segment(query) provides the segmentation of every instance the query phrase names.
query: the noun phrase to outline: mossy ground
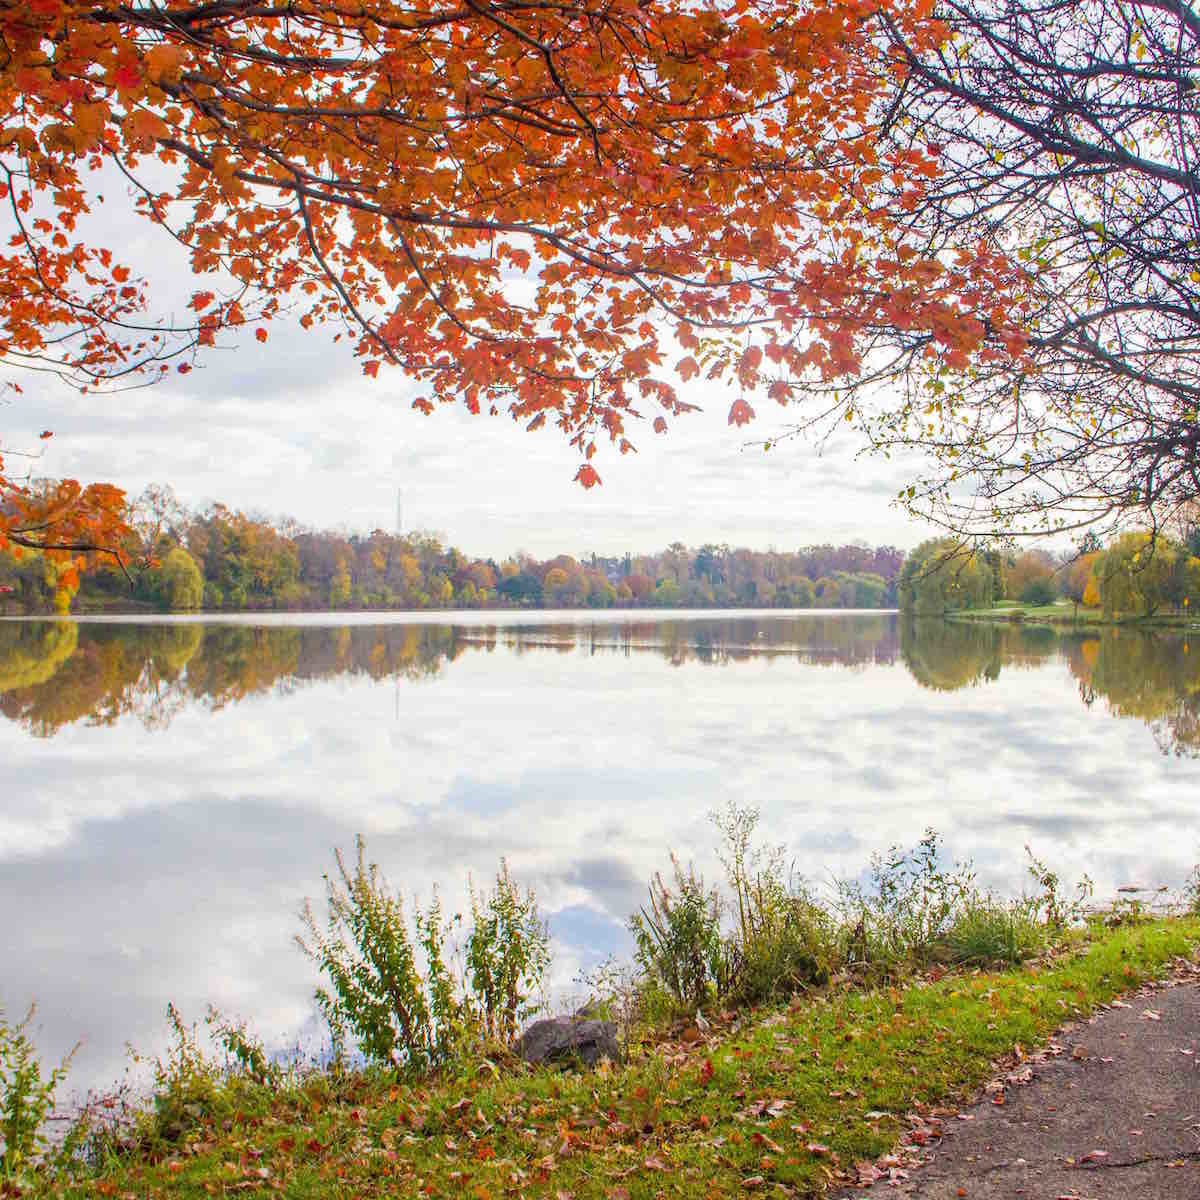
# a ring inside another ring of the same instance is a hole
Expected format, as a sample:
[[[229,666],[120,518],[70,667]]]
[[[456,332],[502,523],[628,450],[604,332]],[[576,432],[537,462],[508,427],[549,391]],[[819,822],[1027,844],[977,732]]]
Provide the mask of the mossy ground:
[[[595,1072],[555,1072],[480,1061],[436,1079],[410,1085],[370,1074],[338,1078],[318,1074],[281,1087],[230,1079],[194,1115],[192,1127],[174,1141],[152,1139],[111,1154],[76,1180],[47,1185],[46,1194],[64,1197],[202,1197],[237,1194],[277,1194],[304,1200],[361,1197],[534,1197],[619,1200],[759,1194],[809,1196],[854,1176],[856,1163],[883,1155],[895,1145],[911,1110],[953,1102],[991,1077],[994,1059],[1044,1041],[1055,1028],[1163,972],[1172,961],[1200,947],[1200,918],[1180,918],[1092,932],[1071,950],[1035,967],[961,973],[870,991],[836,988],[783,1007],[718,1018],[704,1034],[694,1028],[634,1053],[630,1066]]]

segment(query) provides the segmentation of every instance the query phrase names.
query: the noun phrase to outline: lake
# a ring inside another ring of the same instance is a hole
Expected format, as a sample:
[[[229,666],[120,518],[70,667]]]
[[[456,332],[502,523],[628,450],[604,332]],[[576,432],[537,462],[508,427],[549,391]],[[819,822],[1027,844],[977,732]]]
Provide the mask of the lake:
[[[861,872],[872,852],[916,841],[928,825],[942,833],[949,857],[973,860],[984,883],[1014,893],[1024,884],[1025,844],[1071,879],[1087,871],[1105,895],[1124,883],[1180,885],[1200,853],[1196,806],[1200,767],[1200,655],[1183,631],[1055,633],[1045,629],[904,621],[891,613],[740,612],[454,614],[0,622],[0,1003],[13,1018],[37,1000],[37,1044],[51,1057],[83,1039],[71,1076],[77,1088],[110,1085],[124,1072],[126,1043],[153,1053],[165,1044],[167,1002],[200,1021],[210,1001],[276,1046],[319,1043],[313,969],[292,943],[305,896],[320,901],[334,846],[350,850],[359,832],[394,886],[427,900],[436,883],[450,912],[463,903],[468,876],[487,884],[503,855],[517,878],[535,888],[554,936],[554,990],[565,997],[579,973],[630,949],[624,923],[671,849],[716,877],[714,834],[706,814],[731,800],[760,807],[764,839],[785,845],[797,871],[816,883]]]

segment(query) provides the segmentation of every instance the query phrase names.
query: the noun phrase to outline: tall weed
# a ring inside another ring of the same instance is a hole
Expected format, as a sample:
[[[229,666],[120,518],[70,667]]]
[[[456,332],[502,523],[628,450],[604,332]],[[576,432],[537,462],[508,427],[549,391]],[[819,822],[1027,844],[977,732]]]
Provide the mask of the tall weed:
[[[470,886],[472,925],[465,942],[465,963],[468,994],[465,1002],[469,1015],[484,1037],[508,1043],[516,1037],[523,1022],[541,1008],[541,995],[550,958],[548,927],[540,915],[534,894],[529,889],[523,893],[511,877],[506,860],[502,860],[492,893],[478,893]]]
[[[1083,920],[1094,893],[1094,884],[1086,874],[1076,883],[1073,896],[1066,895],[1059,875],[1033,854],[1030,846],[1026,845],[1025,850],[1028,860],[1027,871],[1039,889],[1028,899],[1033,915],[1044,922],[1050,929],[1059,932]]]
[[[629,927],[634,939],[636,964],[650,983],[662,987],[680,1008],[694,1012],[712,997],[722,973],[721,900],[715,889],[706,889],[703,879],[691,866],[685,871],[677,857],[672,853],[673,881],[670,885],[657,872],[649,885],[649,908],[644,906],[630,918]]]
[[[549,932],[532,891],[519,889],[503,859],[492,892],[478,892],[470,884],[471,922],[465,933],[462,959],[447,941],[462,915],[446,922],[437,894],[427,909],[414,908],[410,925],[401,896],[391,891],[377,866],[366,862],[365,842],[359,837],[353,871],[336,851],[337,875],[326,877],[328,915],[322,927],[307,902],[301,914],[306,933],[296,939],[303,952],[318,965],[328,982],[315,995],[330,1028],[336,1057],[341,1057],[351,1040],[369,1061],[398,1070],[418,1073],[439,1067],[466,1050],[475,1038],[509,1043],[539,1006],[550,959]],[[461,987],[455,972],[461,966]]]
[[[1200,916],[1200,865],[1196,865],[1184,886],[1183,904],[1186,912],[1191,915]]]
[[[212,1030],[212,1036],[225,1052],[227,1069],[234,1070],[257,1084],[272,1084],[278,1082],[282,1073],[278,1065],[270,1061],[262,1041],[251,1034],[245,1022],[225,1017],[211,1004],[204,1022]]]
[[[943,956],[946,935],[977,893],[971,864],[957,864],[949,870],[942,866],[938,834],[930,828],[912,850],[893,845],[886,854],[872,855],[867,884],[855,879],[838,881],[838,909],[845,923],[846,955],[850,966],[889,973],[905,965],[925,966]]]
[[[300,914],[308,935],[296,937],[297,944],[328,979],[328,987],[319,987],[315,997],[328,1023],[337,1056],[344,1052],[349,1034],[369,1061],[421,1072],[446,1062],[455,1048],[461,1013],[445,951],[446,928],[437,895],[426,910],[415,909],[411,929],[401,897],[390,890],[377,865],[366,863],[364,839],[358,837],[356,863],[351,871],[340,850],[336,851],[337,875],[325,875],[328,913],[323,928],[308,901]]]
[[[718,852],[732,896],[730,907],[736,914],[736,923],[724,939],[720,988],[723,996],[740,1003],[757,1003],[826,981],[837,962],[836,924],[832,916],[787,865],[783,847],[756,847],[752,841],[759,819],[759,810],[730,803],[724,810],[709,815],[722,837],[722,847]]]
[[[143,1139],[175,1142],[221,1107],[221,1074],[216,1065],[208,1059],[199,1043],[196,1027],[188,1025],[174,1005],[168,1003],[167,1016],[171,1031],[171,1040],[165,1053],[154,1060],[152,1106],[138,1133]]]
[[[78,1046],[70,1052],[59,1066],[46,1075],[28,1033],[36,1011],[32,1006],[24,1019],[16,1025],[9,1024],[0,1008],[0,1180],[15,1187],[18,1195],[25,1181],[29,1178],[50,1145],[44,1129],[53,1109],[56,1090],[65,1077]]]

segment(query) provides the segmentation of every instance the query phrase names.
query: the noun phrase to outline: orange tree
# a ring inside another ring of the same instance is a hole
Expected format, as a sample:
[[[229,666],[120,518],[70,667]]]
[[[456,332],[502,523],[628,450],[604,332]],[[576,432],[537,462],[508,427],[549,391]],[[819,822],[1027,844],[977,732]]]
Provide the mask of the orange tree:
[[[393,364],[421,383],[415,409],[460,402],[472,412],[506,413],[533,429],[552,421],[578,453],[577,481],[594,486],[599,443],[630,451],[632,422],[644,418],[658,434],[691,406],[675,385],[699,375],[731,384],[730,423],[745,424],[758,393],[787,405],[807,380],[853,377],[875,329],[919,331],[927,360],[954,369],[1021,351],[1013,265],[982,238],[932,250],[905,223],[941,172],[937,145],[881,143],[879,133],[910,64],[880,33],[880,17],[916,52],[934,52],[948,34],[927,0],[567,0],[165,0],[156,4],[110,0],[0,0],[0,184],[11,234],[0,268],[0,354],[5,364],[56,371],[84,387],[190,369],[193,354],[229,329],[246,327],[266,341],[266,321],[288,302],[306,328],[325,323],[349,334],[368,377]],[[158,321],[135,270],[80,234],[106,171],[146,218],[185,245],[198,280],[186,322]],[[71,514],[108,503],[110,527],[75,531],[62,511],[6,479],[0,540],[97,546],[122,523],[119,494],[71,487]]]

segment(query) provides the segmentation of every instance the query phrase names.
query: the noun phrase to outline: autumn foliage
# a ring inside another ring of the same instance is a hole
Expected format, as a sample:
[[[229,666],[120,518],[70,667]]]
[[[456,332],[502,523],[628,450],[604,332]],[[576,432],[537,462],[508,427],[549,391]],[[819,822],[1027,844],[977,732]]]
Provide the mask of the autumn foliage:
[[[113,485],[97,483],[84,486],[72,478],[33,486],[27,481],[10,479],[4,472],[4,460],[0,456],[0,553],[6,552],[17,559],[31,550],[44,556],[46,569],[52,576],[57,605],[65,609],[79,585],[79,573],[101,554],[123,567],[124,561],[117,547],[130,530],[126,522],[124,493]]]
[[[289,303],[306,327],[328,322],[352,336],[366,376],[394,363],[423,385],[414,408],[461,402],[472,412],[505,412],[532,428],[553,421],[580,454],[579,483],[600,482],[592,457],[602,439],[631,450],[630,421],[643,417],[664,433],[669,419],[694,407],[676,385],[701,376],[732,384],[731,424],[750,420],[752,392],[787,404],[805,379],[853,376],[872,329],[896,326],[925,333],[930,357],[954,366],[1020,346],[1004,309],[1013,270],[1001,255],[969,244],[935,257],[906,233],[905,217],[940,171],[940,147],[919,142],[882,151],[877,129],[905,67],[878,32],[881,14],[914,48],[933,49],[946,34],[926,0],[738,0],[694,7],[662,0],[584,0],[559,6],[446,0],[197,4],[176,0],[153,6],[37,0],[0,7],[7,57],[0,71],[0,185],[12,233],[0,270],[0,349],[6,362],[55,369],[86,386],[117,377],[189,370],[191,352],[242,326],[266,339],[265,320]],[[145,285],[105,247],[88,245],[79,232],[106,178],[188,249],[199,280],[186,321],[156,321]]]

